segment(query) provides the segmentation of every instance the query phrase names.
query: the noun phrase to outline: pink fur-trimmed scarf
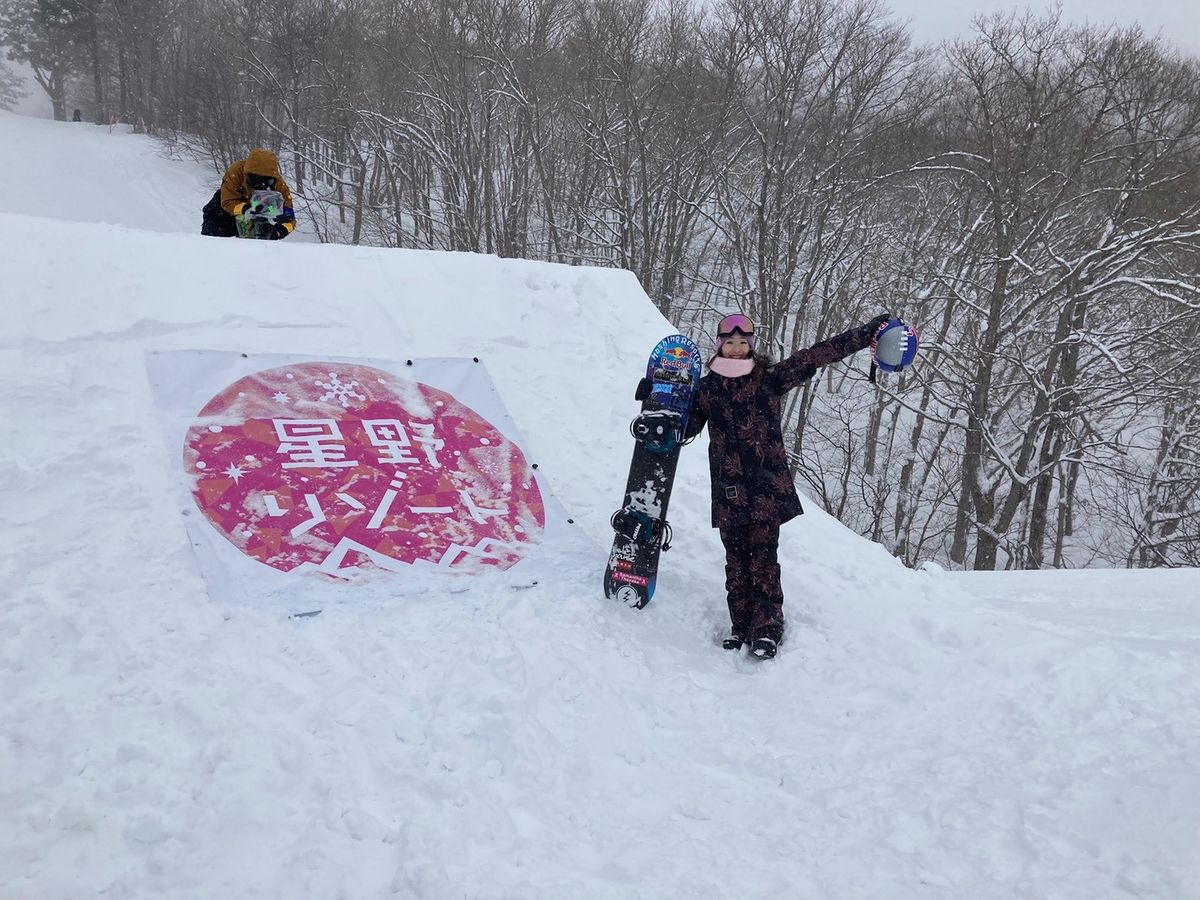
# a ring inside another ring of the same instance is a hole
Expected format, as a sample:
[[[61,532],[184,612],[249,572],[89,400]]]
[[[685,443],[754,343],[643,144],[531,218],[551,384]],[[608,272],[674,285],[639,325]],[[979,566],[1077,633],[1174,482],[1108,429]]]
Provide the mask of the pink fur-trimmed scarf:
[[[710,367],[711,371],[728,378],[741,377],[747,375],[753,370],[755,363],[754,358],[738,359],[717,357],[712,360]]]

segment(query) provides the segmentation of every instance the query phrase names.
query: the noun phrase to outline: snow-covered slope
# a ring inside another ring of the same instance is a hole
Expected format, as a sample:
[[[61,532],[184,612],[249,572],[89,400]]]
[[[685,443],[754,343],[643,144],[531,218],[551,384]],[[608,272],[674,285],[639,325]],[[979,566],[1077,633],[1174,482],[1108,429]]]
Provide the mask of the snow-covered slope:
[[[0,111],[0,172],[4,172],[0,211],[62,220],[109,223],[150,230],[199,233],[201,218],[200,209],[219,184],[219,178],[197,165],[166,161],[152,142],[132,135],[128,125],[110,127],[18,116]]]
[[[1125,592],[1106,592],[1092,574],[977,575],[910,571],[815,508],[785,528],[782,553],[790,635],[778,659],[760,665],[716,647],[725,625],[721,547],[709,527],[703,442],[685,451],[672,512],[677,546],[665,556],[656,601],[638,613],[601,597],[602,549],[520,593],[482,579],[471,589],[390,590],[386,579],[330,588],[325,614],[309,621],[208,599],[186,539],[177,498],[143,367],[144,351],[192,348],[350,357],[480,356],[560,501],[600,547],[628,465],[631,392],[649,346],[670,329],[628,273],[480,257],[295,243],[262,244],[199,238],[197,209],[216,178],[160,157],[145,138],[0,114],[0,298],[7,327],[0,336],[0,586],[0,722],[0,897],[561,897],[1083,898],[1200,896],[1200,617],[1198,573],[1121,573]],[[95,162],[75,182],[45,177],[83,155]],[[31,206],[28,173],[45,180]],[[185,215],[159,215],[188,196]]]

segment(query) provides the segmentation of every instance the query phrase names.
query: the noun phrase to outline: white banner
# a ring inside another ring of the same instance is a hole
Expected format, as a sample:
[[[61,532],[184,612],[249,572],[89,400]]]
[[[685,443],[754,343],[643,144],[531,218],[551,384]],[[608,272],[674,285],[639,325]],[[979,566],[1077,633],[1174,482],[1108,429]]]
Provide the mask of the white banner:
[[[202,351],[148,352],[147,369],[176,473],[187,493],[184,521],[213,599],[279,598],[293,611],[324,602],[316,585],[333,580],[355,583],[387,577],[398,594],[427,584],[427,576],[455,575],[518,587],[534,584],[540,571],[562,563],[563,554],[594,553],[534,470],[522,439],[482,364],[469,359],[421,359],[406,363]]]

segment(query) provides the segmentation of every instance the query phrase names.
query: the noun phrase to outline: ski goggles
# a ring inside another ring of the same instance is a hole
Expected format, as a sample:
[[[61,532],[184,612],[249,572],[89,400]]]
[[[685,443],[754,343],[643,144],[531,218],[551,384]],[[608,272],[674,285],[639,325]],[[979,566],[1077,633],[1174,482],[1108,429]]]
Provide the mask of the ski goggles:
[[[753,324],[747,316],[740,314],[732,314],[721,319],[718,325],[717,332],[718,338],[726,338],[739,331],[744,337],[752,337],[754,333]]]
[[[261,189],[274,189],[276,184],[276,179],[272,176],[255,173],[247,173],[246,178],[247,185],[252,189],[256,190]]]

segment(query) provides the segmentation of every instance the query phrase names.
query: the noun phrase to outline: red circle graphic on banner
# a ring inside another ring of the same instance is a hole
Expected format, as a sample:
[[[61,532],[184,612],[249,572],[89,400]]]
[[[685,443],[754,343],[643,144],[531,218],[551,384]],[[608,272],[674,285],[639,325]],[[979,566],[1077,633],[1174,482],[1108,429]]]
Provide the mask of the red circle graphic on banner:
[[[415,566],[456,570],[478,564],[507,569],[540,537],[545,525],[544,501],[522,450],[485,419],[447,392],[367,366],[338,363],[303,363],[263,371],[240,379],[206,404],[187,436],[183,459],[196,502],[210,522],[240,551],[282,572],[309,565],[329,571],[370,562],[389,570]]]

